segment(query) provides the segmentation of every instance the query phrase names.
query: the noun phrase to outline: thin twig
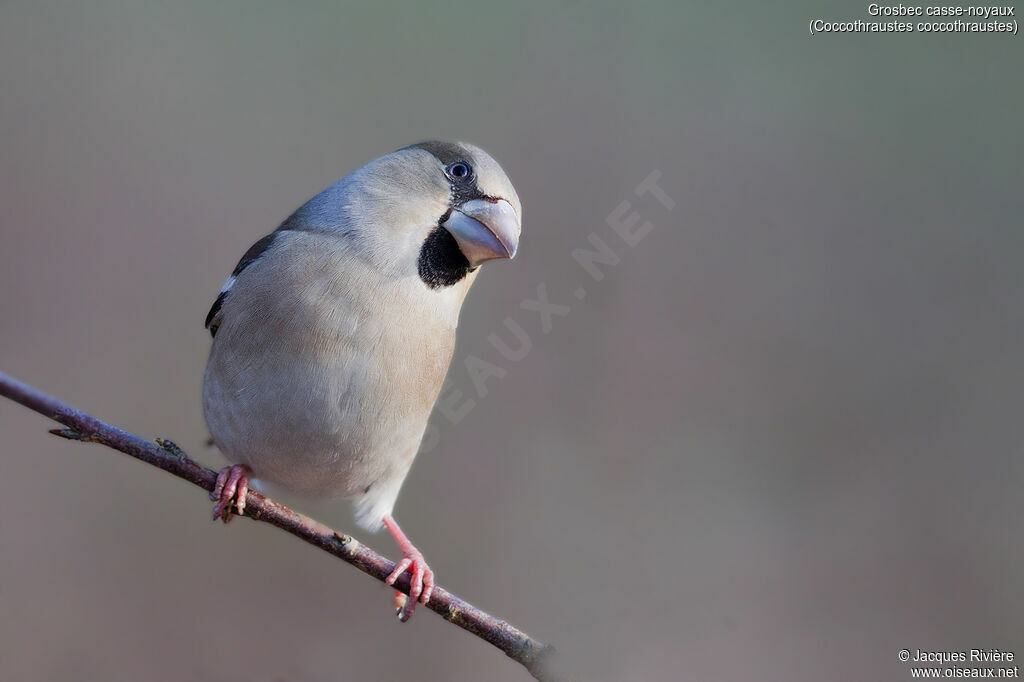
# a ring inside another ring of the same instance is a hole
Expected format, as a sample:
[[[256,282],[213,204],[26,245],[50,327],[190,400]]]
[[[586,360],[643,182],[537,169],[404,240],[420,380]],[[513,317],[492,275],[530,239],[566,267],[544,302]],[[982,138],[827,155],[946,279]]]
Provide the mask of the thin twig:
[[[150,442],[84,413],[5,374],[0,373],[0,394],[64,425],[66,429],[56,429],[50,432],[68,439],[103,444],[153,465],[209,491],[214,489],[216,473],[195,462],[170,441]],[[435,587],[427,607],[447,620],[490,643],[524,666],[536,680],[548,681],[556,679],[548,669],[554,650],[551,646],[538,641],[504,621],[491,616],[440,587]],[[273,501],[250,489],[243,514],[252,519],[268,523],[292,534],[351,564],[370,576],[383,581],[395,567],[394,563],[347,534],[336,532],[323,524]],[[394,584],[395,588],[407,594],[409,590],[409,575],[406,571]]]

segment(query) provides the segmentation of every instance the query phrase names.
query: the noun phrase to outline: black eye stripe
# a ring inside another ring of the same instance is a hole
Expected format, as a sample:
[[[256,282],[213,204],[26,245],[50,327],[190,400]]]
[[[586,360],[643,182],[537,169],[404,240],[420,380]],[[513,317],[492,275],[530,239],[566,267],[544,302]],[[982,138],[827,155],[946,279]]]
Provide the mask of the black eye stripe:
[[[455,183],[452,187],[452,206],[459,206],[469,201],[477,199],[486,199],[488,198],[476,185],[475,181],[466,183]]]
[[[449,181],[452,192],[452,206],[458,206],[474,199],[497,199],[487,195],[481,191],[477,185],[478,176],[475,171],[470,151],[454,143],[431,141],[414,145],[409,148],[422,149],[430,153],[439,161],[446,170],[456,163],[465,163],[471,171],[465,178],[453,179],[449,176]]]

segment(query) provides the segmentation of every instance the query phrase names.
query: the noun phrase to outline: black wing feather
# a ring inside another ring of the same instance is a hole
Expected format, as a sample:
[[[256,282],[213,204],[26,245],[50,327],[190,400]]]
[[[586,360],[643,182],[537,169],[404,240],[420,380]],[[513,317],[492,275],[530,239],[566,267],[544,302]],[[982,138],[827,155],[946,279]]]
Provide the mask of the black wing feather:
[[[279,232],[273,232],[261,238],[248,249],[231,273],[231,277],[237,277],[243,270],[256,261],[269,249]],[[215,336],[219,325],[218,315],[226,298],[230,291],[229,287],[220,293],[211,307],[205,321],[205,327],[210,330],[211,336]]]

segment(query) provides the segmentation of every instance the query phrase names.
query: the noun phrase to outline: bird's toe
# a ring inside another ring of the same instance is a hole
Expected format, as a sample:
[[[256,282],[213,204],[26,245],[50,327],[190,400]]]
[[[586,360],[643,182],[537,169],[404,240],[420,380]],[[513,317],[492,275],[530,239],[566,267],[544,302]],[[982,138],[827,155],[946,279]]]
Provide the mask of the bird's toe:
[[[251,471],[246,465],[233,465],[220,470],[215,487],[210,498],[216,501],[212,515],[213,520],[221,519],[226,523],[230,522],[236,510],[239,515],[244,513],[249,483],[249,475]]]
[[[410,576],[410,586],[408,598],[400,592],[396,594],[395,601],[398,616],[400,621],[405,622],[411,617],[417,603],[427,604],[434,587],[434,573],[426,563],[421,553],[417,552],[409,552],[396,565],[394,570],[385,581],[388,585],[393,585],[399,576],[408,569]]]

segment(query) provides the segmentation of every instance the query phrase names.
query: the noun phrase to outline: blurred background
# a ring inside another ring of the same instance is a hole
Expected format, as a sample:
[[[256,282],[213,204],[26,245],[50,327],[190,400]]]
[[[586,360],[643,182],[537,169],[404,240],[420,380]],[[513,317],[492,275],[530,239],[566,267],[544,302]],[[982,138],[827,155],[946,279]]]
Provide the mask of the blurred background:
[[[1023,655],[1024,311],[1021,39],[1008,35],[807,35],[810,19],[870,19],[850,3],[645,4],[561,2],[423,6],[419,3],[36,3],[7,1],[0,10],[0,369],[143,437],[168,437],[211,468],[225,463],[205,442],[199,395],[209,338],[202,322],[223,281],[244,251],[312,194],[376,156],[423,139],[465,139],[491,151],[514,180],[525,207],[520,256],[486,268],[466,302],[450,379],[454,404],[472,406],[458,424],[435,412],[432,446],[417,459],[395,513],[452,591],[561,649],[581,680],[909,680],[897,650],[1001,647]],[[498,651],[425,611],[402,627],[393,616],[390,591],[321,551],[258,523],[213,524],[203,492],[114,451],[51,438],[47,419],[0,400],[0,675],[10,680],[524,680],[527,674]],[[594,234],[620,258],[598,282],[572,257]],[[607,224],[624,200],[653,228],[631,248]],[[349,506],[282,499],[339,529],[355,530]],[[487,339],[492,333],[515,345],[506,317],[530,334],[527,357],[507,361]],[[520,305],[542,286],[561,310],[545,334],[540,315]],[[465,367],[469,357],[501,368],[480,392]],[[654,170],[675,208],[633,191]],[[357,536],[394,557],[389,536]]]

